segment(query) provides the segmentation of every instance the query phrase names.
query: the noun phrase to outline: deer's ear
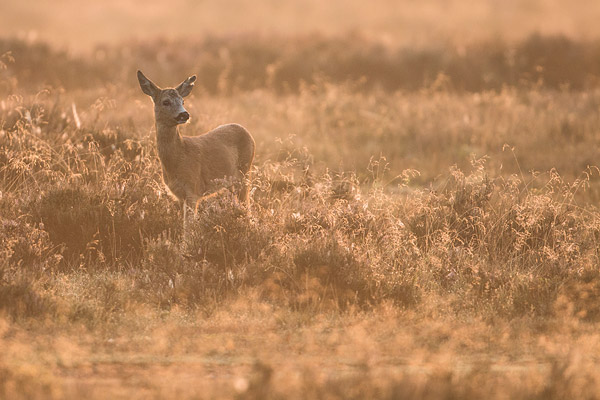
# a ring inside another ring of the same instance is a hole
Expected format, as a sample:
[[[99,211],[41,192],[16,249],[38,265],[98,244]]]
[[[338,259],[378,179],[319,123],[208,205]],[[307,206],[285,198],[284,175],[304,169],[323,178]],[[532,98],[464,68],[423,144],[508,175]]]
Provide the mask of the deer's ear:
[[[194,86],[194,82],[196,81],[196,76],[194,75],[188,78],[175,88],[180,95],[180,96],[185,97],[189,95],[192,90]]]
[[[144,93],[154,98],[156,94],[160,92],[160,89],[149,79],[140,71],[138,69],[137,74],[138,80],[141,88]]]

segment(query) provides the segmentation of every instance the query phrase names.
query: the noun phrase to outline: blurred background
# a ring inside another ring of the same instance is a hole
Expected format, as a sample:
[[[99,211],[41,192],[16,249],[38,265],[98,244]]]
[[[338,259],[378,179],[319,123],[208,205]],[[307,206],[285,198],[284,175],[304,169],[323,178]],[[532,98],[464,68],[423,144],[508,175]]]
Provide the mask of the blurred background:
[[[10,52],[16,60],[11,72],[4,72],[2,77],[18,79],[21,89],[39,90],[45,87],[87,87],[109,82],[127,81],[136,68],[142,67],[159,79],[167,79],[174,74],[200,73],[200,84],[212,93],[268,87],[283,91],[296,91],[301,83],[312,83],[317,78],[335,82],[361,82],[361,88],[381,87],[386,90],[413,90],[437,84],[456,90],[478,91],[520,85],[524,82],[577,89],[595,87],[600,70],[600,46],[596,40],[600,35],[600,2],[592,0],[561,1],[557,0],[423,0],[376,0],[368,2],[353,0],[316,1],[185,0],[159,1],[126,0],[88,1],[60,0],[54,1],[4,0],[0,6],[0,53]]]
[[[198,39],[207,35],[239,35],[251,32],[278,36],[301,35],[317,32],[327,35],[338,35],[354,31],[391,46],[406,46],[452,44],[458,46],[497,37],[509,40],[521,39],[534,32],[542,34],[564,34],[574,39],[587,39],[597,37],[600,32],[600,2],[593,0],[377,0],[367,2],[360,0],[302,0],[182,0],[160,1],[125,0],[88,1],[68,0],[3,0],[0,6],[0,36],[43,40],[74,51],[85,51],[100,43],[112,43],[133,39],[149,39],[158,37]]]
[[[600,124],[600,1],[591,0],[402,0],[258,1],[254,0],[152,1],[133,0],[77,1],[2,0],[0,8],[0,94],[25,96],[24,106],[60,110],[76,105],[84,127],[89,118],[95,125],[91,128],[122,132],[123,137],[152,137],[151,103],[141,93],[134,73],[140,68],[160,86],[172,86],[194,73],[199,76],[190,103],[193,119],[183,130],[187,134],[195,134],[234,120],[247,126],[257,138],[259,161],[277,157],[281,149],[273,140],[281,138],[291,152],[305,148],[314,160],[333,170],[355,170],[365,182],[372,178],[368,168],[371,158],[385,157],[394,176],[411,167],[421,171],[418,184],[427,184],[453,165],[468,169],[472,158],[491,157],[487,164],[500,175],[556,168],[567,177],[574,178],[600,158],[600,145],[596,127]],[[518,158],[506,151],[505,145],[516,149]],[[19,119],[13,111],[6,126]],[[9,105],[2,113],[11,114]]]

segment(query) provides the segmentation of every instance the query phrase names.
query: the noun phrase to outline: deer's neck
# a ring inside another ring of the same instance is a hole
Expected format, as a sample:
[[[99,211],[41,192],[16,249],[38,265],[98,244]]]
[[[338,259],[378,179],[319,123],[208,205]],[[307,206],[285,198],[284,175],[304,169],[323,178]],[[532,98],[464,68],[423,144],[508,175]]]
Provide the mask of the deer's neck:
[[[177,162],[181,156],[183,144],[177,125],[167,125],[156,122],[157,144],[157,148],[159,157],[165,169],[169,170],[177,165]]]

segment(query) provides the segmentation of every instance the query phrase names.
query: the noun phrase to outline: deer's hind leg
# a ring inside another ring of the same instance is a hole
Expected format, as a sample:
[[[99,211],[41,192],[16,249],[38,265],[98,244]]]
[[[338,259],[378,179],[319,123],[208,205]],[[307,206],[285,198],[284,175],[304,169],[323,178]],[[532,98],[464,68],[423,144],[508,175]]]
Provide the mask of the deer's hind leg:
[[[247,204],[249,201],[249,196],[250,174],[250,170],[242,174],[240,170],[238,185],[238,198],[241,204]]]
[[[246,151],[249,153],[244,155],[245,157],[239,160],[239,166],[238,175],[239,185],[238,198],[242,204],[247,204],[249,201],[249,193],[251,177],[251,168],[254,156],[253,148]]]
[[[240,181],[240,189],[239,187],[238,197],[241,202],[245,204],[249,202],[249,190],[251,175],[251,169],[255,154],[255,144],[254,140],[246,130],[244,129],[242,133],[239,137],[238,150],[238,159],[237,161],[238,177]]]

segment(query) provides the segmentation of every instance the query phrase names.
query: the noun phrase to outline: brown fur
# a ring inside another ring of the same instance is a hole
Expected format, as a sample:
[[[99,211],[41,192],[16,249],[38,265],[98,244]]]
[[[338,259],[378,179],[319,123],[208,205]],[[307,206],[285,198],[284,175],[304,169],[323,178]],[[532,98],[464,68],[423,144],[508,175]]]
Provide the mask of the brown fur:
[[[248,181],[254,156],[255,146],[254,140],[248,131],[240,125],[236,124],[223,125],[199,136],[181,136],[178,127],[187,113],[183,107],[183,98],[191,92],[195,76],[190,77],[174,89],[160,89],[138,70],[138,77],[142,90],[154,100],[158,152],[162,167],[164,182],[173,194],[187,205],[194,205],[204,196],[219,189],[219,179],[233,179],[242,184],[238,194],[239,199],[244,202],[248,201]]]

